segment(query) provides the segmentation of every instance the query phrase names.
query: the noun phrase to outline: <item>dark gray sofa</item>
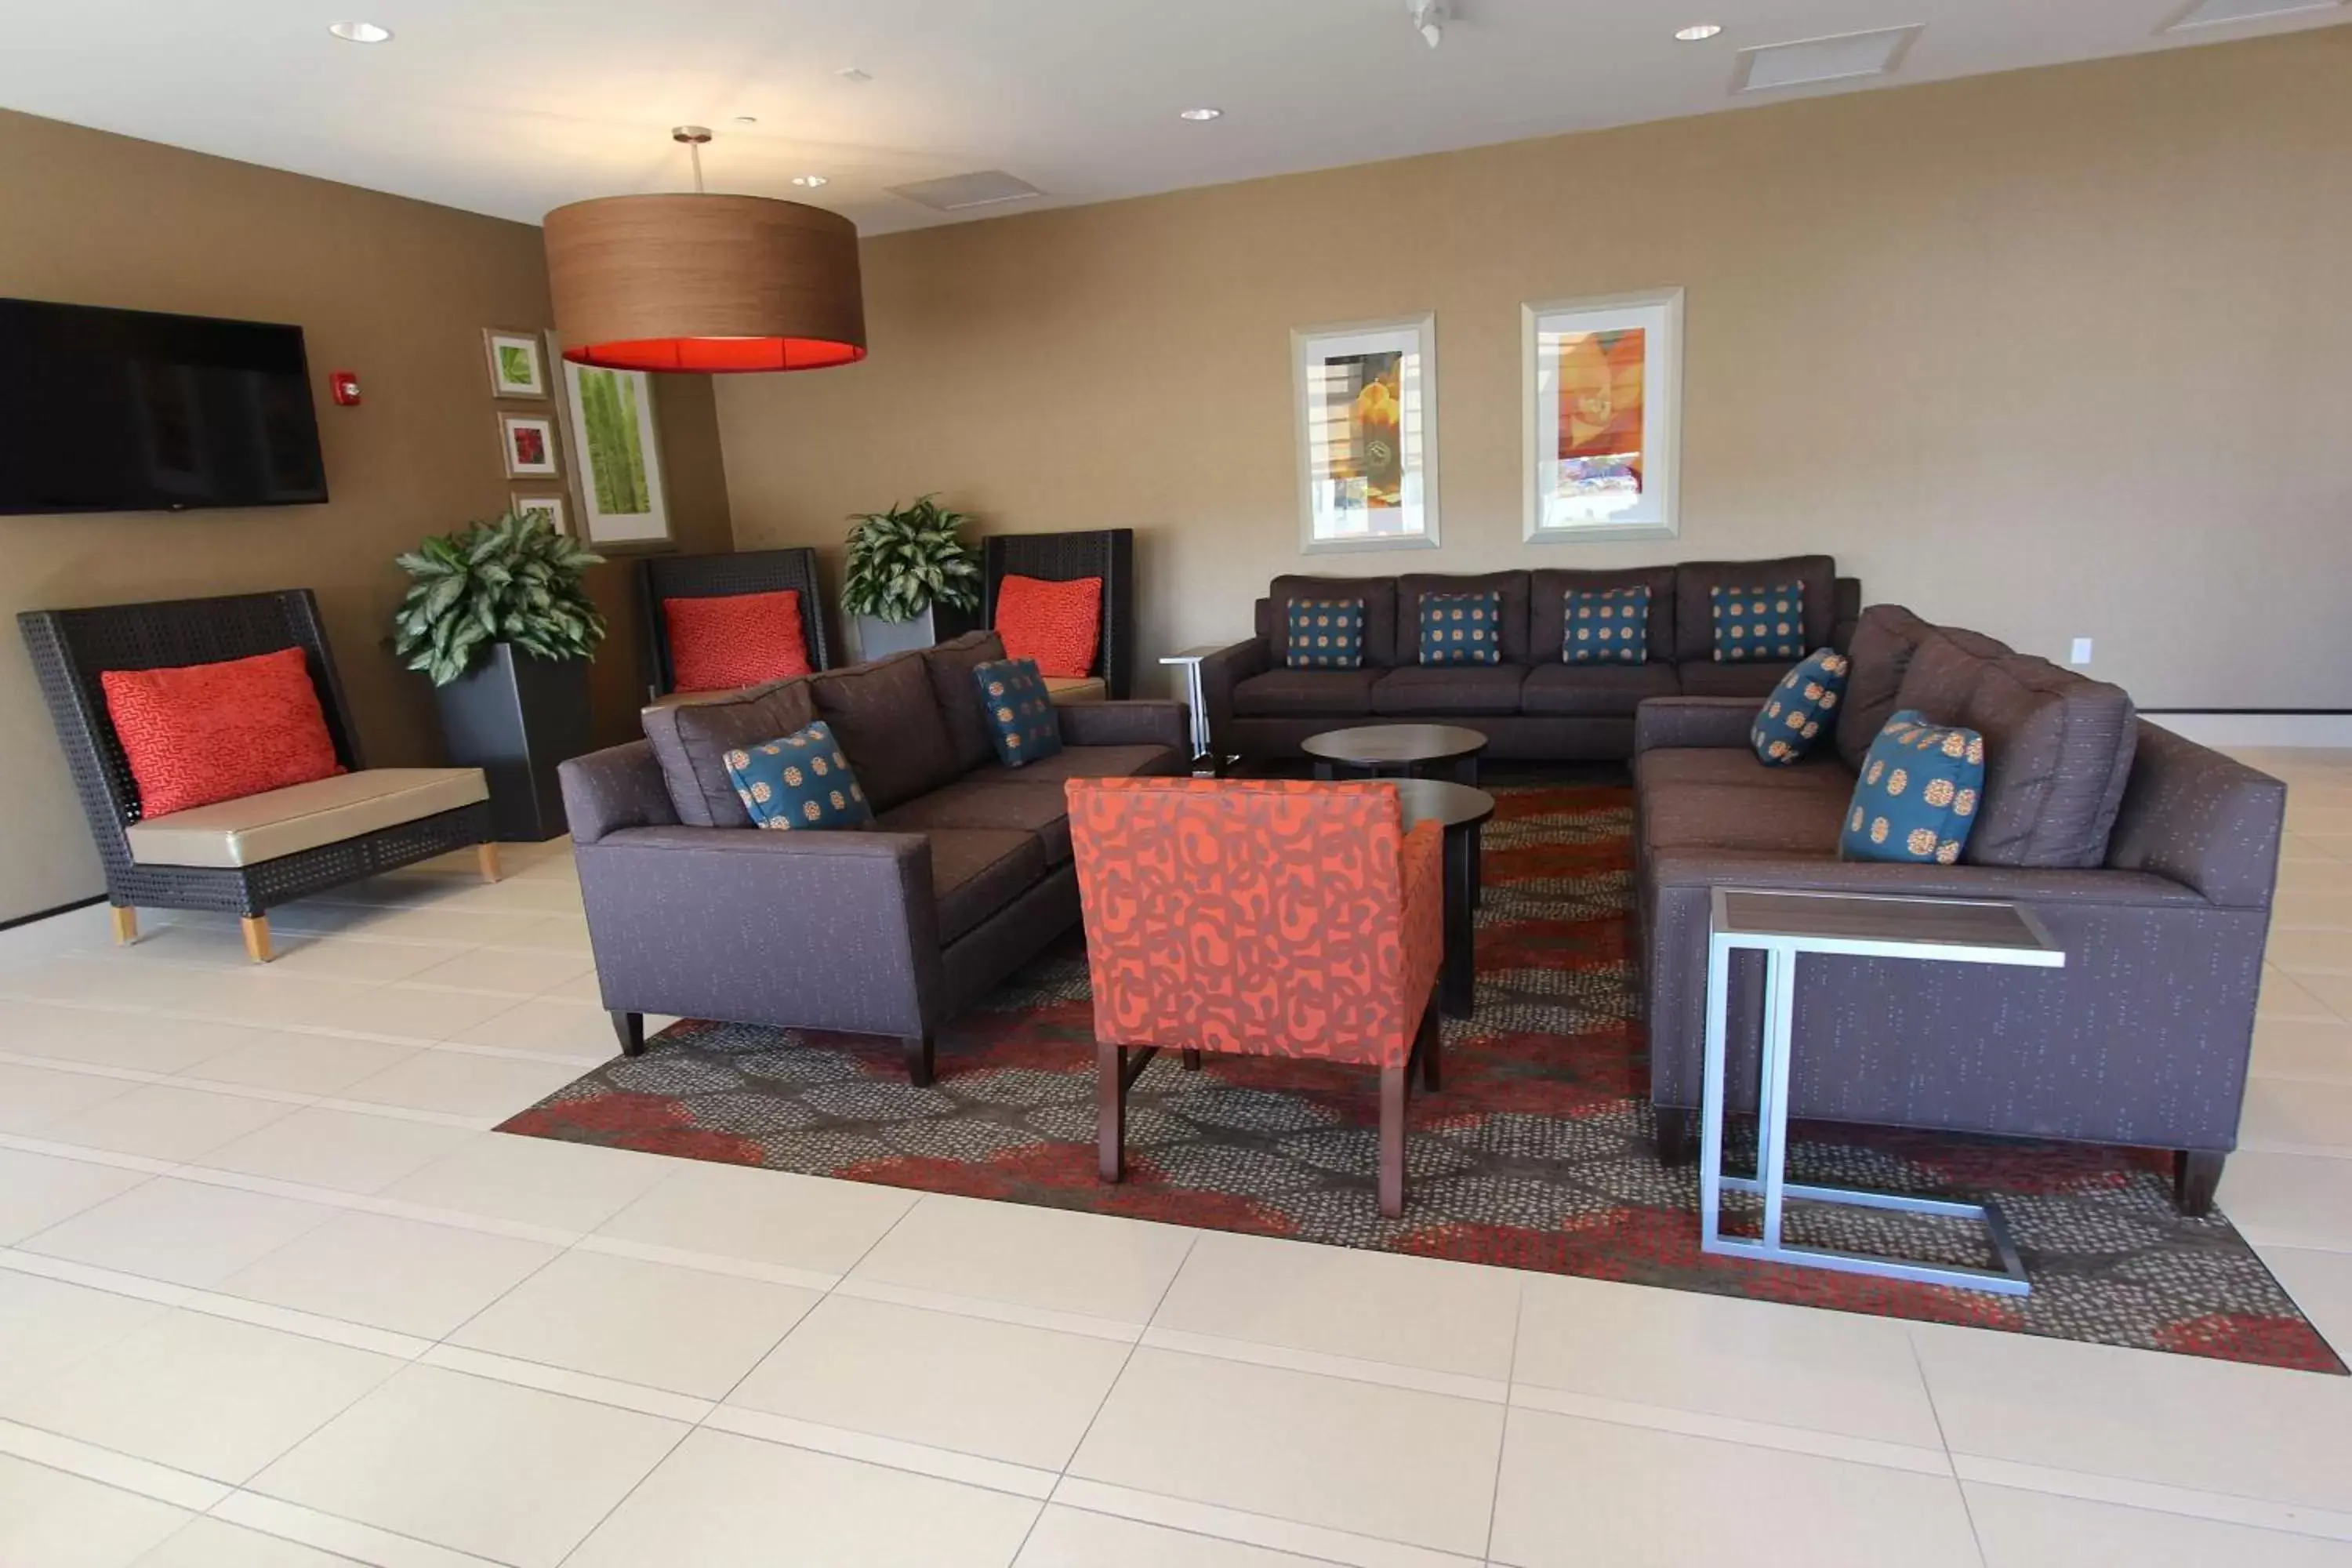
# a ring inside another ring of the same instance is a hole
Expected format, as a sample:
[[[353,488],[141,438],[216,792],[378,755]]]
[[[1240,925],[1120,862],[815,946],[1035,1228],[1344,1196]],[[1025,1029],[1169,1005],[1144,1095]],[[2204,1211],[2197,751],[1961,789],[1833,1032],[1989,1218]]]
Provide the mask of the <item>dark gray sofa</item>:
[[[1063,787],[1066,778],[1184,773],[1190,754],[1188,710],[1179,702],[1121,700],[1058,708],[1064,752],[1015,771],[996,763],[970,674],[974,665],[1003,655],[995,633],[980,631],[929,649],[725,694],[661,703],[644,711],[647,739],[562,763],[561,773],[602,994],[626,1052],[642,1051],[646,1013],[895,1037],[904,1043],[911,1081],[930,1081],[936,1028],[1080,921]],[[877,816],[867,831],[776,832],[753,828],[724,771],[724,752],[788,734],[820,717],[831,725]]]
[[[1800,967],[1791,1111],[1800,1118],[2171,1150],[2182,1211],[2204,1213],[2236,1137],[2283,823],[2285,787],[2276,780],[2137,718],[2126,694],[1969,631],[1933,626],[1897,606],[1874,606],[1859,619],[1835,742],[1791,768],[1765,768],[1748,746],[1755,701],[1689,697],[1645,703],[1636,724],[1636,892],[1661,1154],[1685,1157],[1701,1089],[1709,890],[1717,886],[1994,898],[2024,902],[2067,951],[2066,967],[2047,972],[1843,958],[1810,958]],[[1962,863],[1949,868],[1840,862],[1836,847],[1858,765],[1885,717],[1905,707],[1985,733],[1989,763],[1984,802]],[[1752,953],[1734,970],[1729,1104],[1753,1110],[1762,971]]]
[[[1860,607],[1859,581],[1838,577],[1831,556],[1809,555],[1751,562],[1701,562],[1612,571],[1509,571],[1476,575],[1409,574],[1398,577],[1281,576],[1255,605],[1256,634],[1202,660],[1202,675],[1214,751],[1249,758],[1297,757],[1305,738],[1333,729],[1387,722],[1456,722],[1488,735],[1488,759],[1621,761],[1633,755],[1634,712],[1644,700],[1688,694],[1762,698],[1788,670],[1786,663],[1717,663],[1713,657],[1712,588],[1801,583],[1807,650],[1845,646]],[[1564,663],[1564,595],[1570,591],[1649,587],[1648,662],[1633,666]],[[1419,662],[1419,604],[1424,593],[1497,591],[1502,607],[1502,660],[1498,665],[1423,668]],[[1305,670],[1284,667],[1287,605],[1296,598],[1362,598],[1366,606],[1364,662],[1357,670]]]

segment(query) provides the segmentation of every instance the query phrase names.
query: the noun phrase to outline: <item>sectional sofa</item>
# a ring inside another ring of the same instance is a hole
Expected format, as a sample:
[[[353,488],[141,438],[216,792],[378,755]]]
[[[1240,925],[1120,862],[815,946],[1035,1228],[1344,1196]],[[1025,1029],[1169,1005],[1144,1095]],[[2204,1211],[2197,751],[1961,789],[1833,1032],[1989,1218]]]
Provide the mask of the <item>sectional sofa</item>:
[[[2171,1152],[2179,1207],[2205,1213],[2237,1131],[2283,826],[2285,788],[2279,781],[2139,719],[2126,693],[1964,629],[1935,626],[1896,605],[1864,613],[1847,648],[1852,669],[1832,745],[1789,767],[1765,767],[1749,748],[1754,700],[1690,696],[1645,703],[1636,725],[1636,896],[1661,1153],[1684,1156],[1701,1091],[1709,890],[1717,886],[2000,899],[2022,902],[2066,949],[2066,967],[2053,971],[1845,958],[1806,960],[1798,972],[1792,1110],[1798,1118],[2146,1147]],[[1961,863],[1952,867],[1841,862],[1840,830],[1868,743],[1891,713],[1906,708],[1984,734],[1989,766],[1982,804]],[[1753,1109],[1762,969],[1750,953],[1732,976],[1730,1105]]]
[[[1253,758],[1296,757],[1307,736],[1349,725],[1418,721],[1464,724],[1489,736],[1488,759],[1619,761],[1633,755],[1635,710],[1644,700],[1689,694],[1761,699],[1786,672],[1787,663],[1725,663],[1716,659],[1710,595],[1716,587],[1801,584],[1805,649],[1845,646],[1860,607],[1861,587],[1823,554],[1758,561],[1703,562],[1613,571],[1508,571],[1478,575],[1410,574],[1395,577],[1279,576],[1255,605],[1255,635],[1205,658],[1201,670],[1213,749],[1223,754]],[[1570,664],[1562,660],[1565,598],[1571,591],[1638,587],[1650,589],[1646,661],[1635,665]],[[1500,595],[1502,658],[1496,665],[1424,667],[1419,662],[1419,611],[1423,595],[1489,590]],[[1361,598],[1365,605],[1363,665],[1359,669],[1294,669],[1284,667],[1287,609],[1293,599]]]
[[[646,739],[563,763],[560,770],[604,1003],[628,1053],[643,1050],[643,1016],[651,1013],[892,1037],[902,1041],[912,1082],[930,1082],[936,1027],[1080,921],[1064,780],[1184,773],[1191,754],[1187,709],[1168,701],[1092,701],[1057,709],[1065,750],[1015,771],[999,765],[978,704],[972,668],[1004,655],[996,633],[976,632],[935,647],[736,691],[667,701],[644,710]],[[754,828],[725,770],[725,752],[785,736],[821,718],[832,727],[877,816],[871,831],[774,832]]]

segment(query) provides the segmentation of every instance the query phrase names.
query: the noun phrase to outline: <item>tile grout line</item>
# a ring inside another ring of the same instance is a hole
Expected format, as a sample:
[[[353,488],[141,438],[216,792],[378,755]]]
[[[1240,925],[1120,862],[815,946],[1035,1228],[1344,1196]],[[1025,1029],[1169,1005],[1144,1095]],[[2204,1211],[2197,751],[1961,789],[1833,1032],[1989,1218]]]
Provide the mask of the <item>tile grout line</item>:
[[[1505,1458],[1510,1440],[1511,1409],[1510,1393],[1517,1387],[1517,1366],[1522,1337],[1528,1293],[1524,1280],[1516,1281],[1516,1298],[1511,1344],[1505,1380],[1506,1405],[1502,1415],[1501,1434],[1496,1451],[1494,1482],[1490,1490],[1488,1524],[1482,1558],[1492,1560]]]
[[[1906,1331],[1905,1339],[1943,1450],[1971,1533],[1971,1539],[1980,1566],[1990,1563],[1968,1487],[1958,1474],[1958,1468],[1953,1458],[1949,1440],[1927,1369],[1917,1336]]]

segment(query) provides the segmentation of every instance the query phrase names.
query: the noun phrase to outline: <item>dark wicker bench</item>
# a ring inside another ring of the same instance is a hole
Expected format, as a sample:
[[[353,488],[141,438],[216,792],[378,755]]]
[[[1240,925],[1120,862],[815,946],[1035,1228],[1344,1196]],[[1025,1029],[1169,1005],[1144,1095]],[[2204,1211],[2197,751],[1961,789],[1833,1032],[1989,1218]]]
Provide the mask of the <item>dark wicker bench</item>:
[[[999,585],[1008,574],[1059,583],[1096,576],[1102,580],[1101,633],[1091,677],[1103,680],[1107,699],[1123,701],[1130,697],[1135,672],[1137,630],[1131,528],[1062,533],[988,535],[982,540],[984,584],[983,626],[995,627]]]
[[[696,555],[657,555],[642,558],[638,577],[641,618],[646,628],[649,696],[656,700],[675,691],[675,675],[662,602],[668,598],[720,597],[791,589],[799,591],[807,658],[812,671],[833,668],[827,611],[819,589],[814,549],[807,547]]]
[[[129,831],[142,819],[139,791],[108,716],[100,672],[222,661],[295,647],[303,649],[337,757],[353,773],[362,770],[357,741],[310,591],[286,591],[215,598],[19,614],[18,620],[100,857],[118,942],[135,940],[137,907],[217,910],[240,915],[249,954],[263,963],[271,955],[266,911],[273,906],[466,847],[478,847],[484,876],[495,881],[498,870],[488,799],[244,866],[159,864],[135,859]]]

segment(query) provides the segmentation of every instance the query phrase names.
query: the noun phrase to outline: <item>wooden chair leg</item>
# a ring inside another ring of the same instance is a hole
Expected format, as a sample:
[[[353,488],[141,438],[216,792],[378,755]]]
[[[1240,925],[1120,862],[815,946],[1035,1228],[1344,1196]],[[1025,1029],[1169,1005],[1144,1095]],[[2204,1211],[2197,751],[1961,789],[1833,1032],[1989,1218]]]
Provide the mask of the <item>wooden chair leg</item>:
[[[913,1087],[925,1088],[932,1086],[935,1075],[935,1043],[933,1035],[926,1034],[902,1037],[903,1051],[909,1081]]]
[[[488,883],[497,883],[502,879],[499,847],[496,842],[484,842],[477,847],[478,866],[482,879]]]
[[[1414,1051],[1419,1059],[1423,1089],[1434,1092],[1441,1088],[1441,1058],[1443,1030],[1442,981],[1440,986],[1433,990],[1425,1007]]]
[[[2221,1151],[2187,1150],[2175,1152],[2175,1199],[2178,1211],[2186,1217],[2201,1218],[2210,1215],[2227,1156]]]
[[[1661,1164],[1670,1168],[1692,1163],[1697,1156],[1696,1113],[1688,1108],[1654,1106],[1656,1153]]]
[[[265,914],[241,917],[240,923],[245,947],[250,961],[258,963],[268,963],[274,956],[268,918]]]
[[[1199,1071],[1202,1065],[1202,1052],[1196,1048],[1186,1048],[1181,1051],[1181,1063],[1182,1069],[1188,1071]]]
[[[1124,1049],[1115,1045],[1097,1044],[1098,1174],[1102,1183],[1118,1184],[1123,1180],[1123,1138],[1128,1084]]]
[[[1381,1068],[1378,1190],[1380,1213],[1386,1218],[1400,1218],[1404,1208],[1406,1109],[1409,1076],[1407,1064]]]
[[[110,908],[112,937],[116,945],[130,945],[138,940],[138,921],[136,908],[116,905]]]
[[[642,1056],[646,1048],[643,1013],[615,1010],[609,1016],[625,1057]]]

